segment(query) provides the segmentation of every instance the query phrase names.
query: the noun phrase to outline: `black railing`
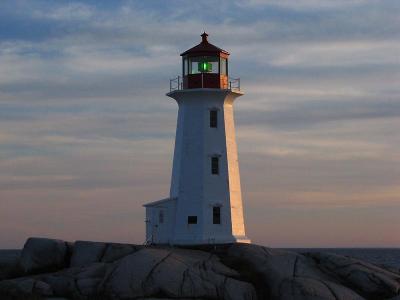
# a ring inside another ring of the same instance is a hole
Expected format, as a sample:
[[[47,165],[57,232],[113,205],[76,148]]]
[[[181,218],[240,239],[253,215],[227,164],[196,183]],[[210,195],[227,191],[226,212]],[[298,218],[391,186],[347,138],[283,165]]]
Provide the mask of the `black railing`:
[[[240,78],[229,78],[229,89],[231,90],[235,90],[240,91]]]
[[[178,90],[182,90],[184,89],[183,84],[183,79],[181,76],[177,76],[177,77],[170,79],[170,92]],[[230,90],[235,91],[240,91],[240,78],[233,78],[229,77],[227,86],[223,88]]]
[[[181,76],[177,76],[176,78],[170,79],[170,92],[177,90],[182,90],[183,88],[183,81]]]

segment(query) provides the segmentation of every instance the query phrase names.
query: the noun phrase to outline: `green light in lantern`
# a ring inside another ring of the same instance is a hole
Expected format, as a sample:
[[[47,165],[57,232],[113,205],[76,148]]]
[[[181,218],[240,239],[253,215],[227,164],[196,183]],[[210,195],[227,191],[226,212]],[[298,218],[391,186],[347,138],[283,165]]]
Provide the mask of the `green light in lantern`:
[[[212,64],[209,62],[199,62],[198,65],[198,72],[211,72],[212,70]]]

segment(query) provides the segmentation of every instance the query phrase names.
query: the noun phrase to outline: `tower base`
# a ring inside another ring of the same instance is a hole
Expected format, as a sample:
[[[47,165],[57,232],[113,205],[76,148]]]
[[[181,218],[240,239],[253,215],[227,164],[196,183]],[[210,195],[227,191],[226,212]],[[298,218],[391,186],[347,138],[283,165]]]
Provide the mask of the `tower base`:
[[[169,241],[171,245],[213,245],[222,244],[243,243],[251,243],[251,240],[245,236],[233,236],[229,237],[218,237],[212,238],[192,239],[194,238],[186,239],[174,239],[173,241]]]

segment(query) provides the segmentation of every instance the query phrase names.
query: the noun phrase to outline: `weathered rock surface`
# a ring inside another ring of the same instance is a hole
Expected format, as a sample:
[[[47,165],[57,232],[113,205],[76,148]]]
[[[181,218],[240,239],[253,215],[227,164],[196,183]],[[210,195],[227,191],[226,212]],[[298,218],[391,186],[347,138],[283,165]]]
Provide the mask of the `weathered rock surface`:
[[[67,269],[54,273],[41,276],[40,279],[48,284],[52,287],[54,296],[67,296],[78,299],[93,295],[97,295],[97,290],[105,275],[109,265],[104,263],[96,263],[85,267],[76,267]]]
[[[81,267],[91,265],[89,264],[100,262],[109,263],[113,262],[130,254],[139,250],[142,246],[133,245],[129,244],[109,243],[96,242],[84,241],[78,241],[73,244],[72,250],[72,255],[70,265],[70,267]]]
[[[81,241],[77,241],[74,245],[71,260],[70,267],[79,267],[89,265],[92,263],[99,262],[101,259],[106,249],[107,245],[106,243],[96,242]]]
[[[108,243],[104,254],[101,259],[101,262],[109,263],[119,259],[135,252],[142,248],[142,247],[134,245],[121,244],[115,243]]]
[[[19,276],[22,274],[22,269],[21,269],[19,264],[21,251],[19,250],[0,250],[0,280],[8,279],[11,278]]]
[[[167,247],[147,247],[123,244],[86,242],[79,241],[72,245],[72,257],[70,265],[66,265],[68,258],[56,259],[57,255],[61,257],[59,246],[54,248],[54,244],[65,242],[52,240],[43,242],[33,238],[34,242],[27,242],[23,251],[38,260],[31,259],[30,271],[37,272],[39,265],[41,270],[62,265],[54,262],[63,261],[64,268],[54,272],[33,275],[0,281],[0,299],[22,299],[29,296],[42,297],[46,299],[60,298],[73,299],[188,299],[224,299],[235,300],[258,299],[289,299],[334,300],[383,299],[400,300],[400,274],[353,258],[323,253],[310,253],[303,255],[298,253],[245,244],[222,245],[215,248],[197,247],[197,250]],[[51,264],[46,261],[38,249],[45,251],[53,251],[57,253],[47,253]],[[0,253],[0,268],[3,260]]]
[[[256,293],[254,288],[250,283],[239,280],[240,274],[222,264],[217,256],[201,251],[177,249],[156,249],[146,248],[124,258],[109,271],[104,283],[105,294],[117,299],[135,299],[139,297],[153,297],[157,295],[170,298],[191,298],[222,299],[230,300],[237,299],[256,299]]]
[[[49,296],[53,295],[53,292],[51,286],[44,282],[33,278],[24,277],[20,278],[11,280],[5,280],[0,282],[0,295],[9,296],[14,296],[27,297],[31,295]]]
[[[54,271],[66,267],[67,261],[67,245],[65,241],[59,240],[43,238],[29,238],[26,242],[23,249],[20,260],[20,265],[23,271],[27,274],[31,274],[41,272],[45,272]]]
[[[360,295],[337,282],[334,278],[322,272],[313,261],[302,255],[297,253],[286,251],[271,249],[256,245],[240,244],[234,244],[228,250],[224,260],[230,267],[235,266],[255,284],[261,299],[344,299],[348,300],[353,299],[363,299]]]
[[[322,253],[311,253],[307,255],[314,259],[320,269],[335,278],[340,282],[356,291],[365,297],[370,298],[383,299],[393,297],[400,293],[400,274],[397,274],[392,271],[386,270],[374,265],[355,259],[332,254]]]

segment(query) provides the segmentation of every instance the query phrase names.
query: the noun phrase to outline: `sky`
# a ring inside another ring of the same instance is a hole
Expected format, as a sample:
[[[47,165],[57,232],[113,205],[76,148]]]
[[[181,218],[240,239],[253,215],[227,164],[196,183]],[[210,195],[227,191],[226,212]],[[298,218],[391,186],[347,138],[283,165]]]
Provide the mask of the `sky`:
[[[256,243],[273,247],[400,247],[400,0],[323,0],[117,1],[93,0],[89,1],[1,0],[0,5],[0,248],[19,248],[30,235],[71,240],[88,240],[143,243],[145,233],[143,204],[167,197],[169,192],[177,111],[177,104],[165,95],[169,90],[169,80],[181,72],[180,53],[199,43],[202,30],[208,31],[210,42],[230,52],[230,76],[240,77],[244,95],[235,102],[236,129],[247,235]]]

